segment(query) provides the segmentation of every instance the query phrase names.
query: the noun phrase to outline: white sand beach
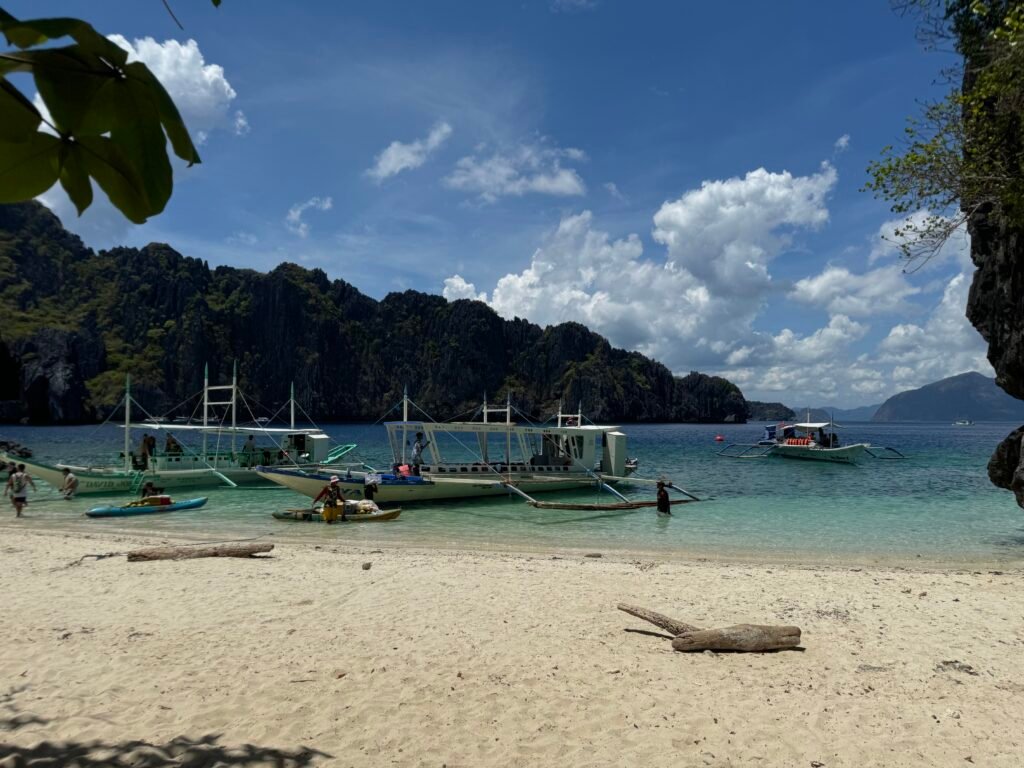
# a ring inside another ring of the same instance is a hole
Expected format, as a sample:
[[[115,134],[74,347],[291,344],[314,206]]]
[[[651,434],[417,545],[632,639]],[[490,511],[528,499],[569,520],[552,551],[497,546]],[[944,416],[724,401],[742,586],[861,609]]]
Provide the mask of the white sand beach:
[[[669,561],[617,554],[588,559],[580,553],[514,554],[280,543],[268,559],[129,563],[121,556],[66,566],[86,554],[121,552],[156,542],[144,538],[31,530],[5,524],[0,530],[2,616],[0,627],[0,766],[78,765],[571,766],[1021,766],[1024,747],[1024,575],[1019,571],[946,571]],[[745,622],[799,625],[805,650],[763,654],[677,653],[664,638],[625,630],[658,630],[614,609],[619,601],[635,603],[705,627]]]

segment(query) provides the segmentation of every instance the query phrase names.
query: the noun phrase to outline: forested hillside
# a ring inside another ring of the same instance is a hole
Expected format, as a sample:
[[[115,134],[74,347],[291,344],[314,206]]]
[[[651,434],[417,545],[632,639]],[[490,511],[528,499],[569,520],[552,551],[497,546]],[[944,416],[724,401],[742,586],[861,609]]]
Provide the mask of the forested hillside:
[[[740,390],[728,380],[696,373],[680,378],[643,355],[614,348],[602,337],[573,322],[544,328],[520,319],[506,321],[483,303],[408,291],[376,301],[345,282],[286,262],[269,273],[229,267],[210,268],[203,260],[183,256],[166,244],[92,252],[43,206],[31,203],[0,207],[0,420],[40,423],[81,422],[103,417],[119,400],[125,373],[132,373],[134,394],[153,412],[162,412],[201,389],[204,363],[215,382],[226,382],[237,360],[241,387],[255,400],[269,405],[283,403],[293,380],[299,401],[316,419],[373,420],[400,397],[405,384],[414,400],[439,417],[449,417],[479,402],[484,394],[502,401],[508,391],[519,409],[536,416],[547,415],[562,401],[570,408],[581,407],[594,420],[709,422],[746,420],[747,405]]]

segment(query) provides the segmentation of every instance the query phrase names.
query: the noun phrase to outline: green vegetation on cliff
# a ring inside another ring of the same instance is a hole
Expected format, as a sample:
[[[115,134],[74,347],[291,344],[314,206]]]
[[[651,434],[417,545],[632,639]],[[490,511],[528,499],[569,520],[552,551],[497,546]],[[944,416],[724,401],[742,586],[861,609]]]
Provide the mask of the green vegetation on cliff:
[[[666,367],[639,354],[613,348],[606,339],[573,322],[543,329],[522,319],[504,320],[485,304],[408,291],[375,301],[343,281],[330,281],[324,272],[284,263],[269,273],[208,265],[161,244],[92,253],[45,208],[35,203],[0,207],[0,311],[6,319],[0,331],[0,359],[11,359],[18,387],[0,398],[0,419],[28,418],[37,422],[86,420],[111,408],[120,396],[124,373],[131,372],[137,397],[152,411],[161,412],[201,389],[203,366],[209,362],[211,380],[226,381],[236,360],[243,388],[256,402],[281,404],[292,380],[304,408],[319,419],[373,420],[400,398],[405,383],[414,399],[437,417],[449,417],[478,403],[484,394],[502,400],[509,391],[518,408],[534,416],[549,415],[561,401],[572,410],[578,405],[594,420],[708,422],[745,421],[748,406],[739,389],[727,380],[696,373],[677,379]]]

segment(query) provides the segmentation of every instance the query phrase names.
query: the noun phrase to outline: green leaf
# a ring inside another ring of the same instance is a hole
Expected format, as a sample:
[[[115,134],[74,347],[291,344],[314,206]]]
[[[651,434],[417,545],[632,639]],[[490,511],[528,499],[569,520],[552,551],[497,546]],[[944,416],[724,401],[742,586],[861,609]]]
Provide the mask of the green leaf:
[[[48,134],[36,133],[26,141],[14,142],[0,142],[0,203],[18,202],[32,199],[50,188],[57,180],[59,173],[59,155],[61,143],[57,138]]]
[[[123,66],[127,61],[128,52],[99,33],[89,24],[81,20],[67,17],[29,20],[18,20],[5,12],[0,18],[0,29],[11,44],[23,49],[35,46],[63,37],[71,37],[85,50],[105,58],[116,66]]]
[[[80,46],[65,47],[26,52],[23,56],[32,62],[35,82],[40,95],[50,112],[56,127],[63,134],[82,132],[97,134],[105,133],[114,127],[115,116],[109,108],[93,110],[93,105],[99,91],[117,84],[122,76],[120,72],[98,56],[82,50]]]
[[[188,162],[189,166],[202,162],[177,108],[164,87],[148,68],[140,62],[134,62],[123,68],[129,80],[136,82],[146,87],[157,109],[160,121],[170,140],[175,153],[182,159]]]
[[[11,142],[27,141],[36,132],[41,121],[41,116],[33,104],[16,88],[6,79],[0,78],[0,141]]]
[[[173,188],[173,174],[166,148],[167,141],[161,126],[159,113],[149,88],[135,79],[128,79],[116,87],[118,97],[114,105],[116,117],[110,138],[141,177],[149,209],[152,214],[161,212],[169,199]]]
[[[159,212],[150,209],[143,181],[138,171],[122,151],[111,139],[101,136],[82,136],[78,141],[82,148],[82,157],[86,168],[115,206],[130,220],[138,224],[144,223],[149,216]]]
[[[93,190],[83,155],[84,151],[81,145],[72,141],[64,141],[61,150],[61,168],[59,178],[61,185],[76,208],[80,217],[93,201]]]

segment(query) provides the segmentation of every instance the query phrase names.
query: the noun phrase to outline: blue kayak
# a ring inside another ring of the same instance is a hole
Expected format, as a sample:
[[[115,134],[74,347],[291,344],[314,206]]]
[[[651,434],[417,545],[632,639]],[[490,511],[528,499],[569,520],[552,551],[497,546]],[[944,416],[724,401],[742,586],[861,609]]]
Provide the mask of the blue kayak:
[[[169,497],[157,496],[150,496],[123,506],[107,506],[95,507],[84,514],[90,518],[132,516],[165,513],[189,509],[195,509],[204,506],[207,501],[207,497],[202,497],[176,502],[171,501]]]

